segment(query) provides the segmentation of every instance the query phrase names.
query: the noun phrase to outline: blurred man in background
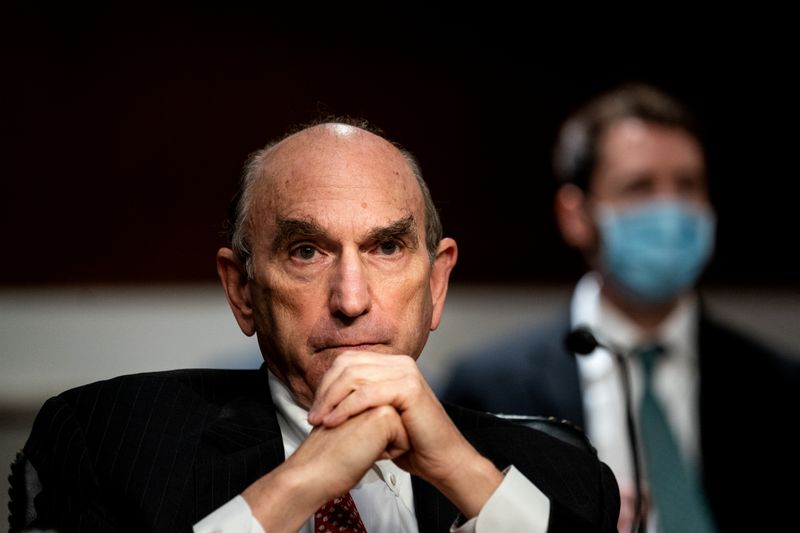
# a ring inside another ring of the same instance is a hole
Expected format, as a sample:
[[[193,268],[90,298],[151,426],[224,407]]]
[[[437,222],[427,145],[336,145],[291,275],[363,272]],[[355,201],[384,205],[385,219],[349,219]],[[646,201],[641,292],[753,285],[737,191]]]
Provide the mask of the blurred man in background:
[[[795,520],[791,492],[778,490],[782,477],[796,479],[798,459],[786,429],[796,417],[800,368],[796,358],[783,355],[712,318],[695,287],[713,252],[716,221],[707,183],[707,163],[700,132],[691,113],[678,101],[653,86],[630,83],[593,98],[563,123],[554,152],[554,168],[559,183],[555,197],[555,213],[565,243],[580,251],[589,269],[575,287],[569,311],[553,322],[503,337],[460,357],[441,393],[444,400],[491,412],[551,416],[566,419],[584,428],[602,459],[611,466],[618,479],[623,500],[619,531],[631,529],[638,494],[651,531],[718,531],[765,530]],[[577,357],[564,341],[576,327],[583,327],[592,340],[585,356]],[[642,450],[631,440],[628,426],[623,362],[630,369],[632,410]],[[644,479],[640,492],[635,487],[640,476]]]

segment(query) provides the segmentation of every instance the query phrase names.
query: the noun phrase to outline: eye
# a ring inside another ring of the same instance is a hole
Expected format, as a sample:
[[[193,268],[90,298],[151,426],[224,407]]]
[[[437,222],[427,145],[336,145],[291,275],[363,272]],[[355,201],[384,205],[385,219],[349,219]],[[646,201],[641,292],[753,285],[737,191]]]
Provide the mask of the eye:
[[[653,180],[645,176],[641,176],[624,184],[621,189],[622,194],[628,197],[643,197],[653,194],[654,188]]]
[[[705,183],[701,176],[681,175],[676,180],[676,186],[678,193],[686,197],[699,196],[703,196],[705,189]]]
[[[400,250],[400,246],[398,242],[394,241],[385,241],[378,244],[377,250],[383,255],[394,255]]]
[[[317,252],[316,248],[310,245],[302,245],[293,249],[290,253],[291,256],[296,257],[300,259],[305,261],[309,261],[315,258],[318,252]]]

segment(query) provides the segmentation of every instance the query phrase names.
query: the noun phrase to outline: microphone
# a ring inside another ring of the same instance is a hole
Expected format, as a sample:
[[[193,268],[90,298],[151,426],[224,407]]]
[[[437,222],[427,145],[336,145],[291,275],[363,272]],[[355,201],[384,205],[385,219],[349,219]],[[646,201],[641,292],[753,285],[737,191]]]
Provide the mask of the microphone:
[[[620,348],[608,342],[599,342],[589,327],[581,324],[566,335],[564,340],[566,348],[571,352],[583,356],[591,354],[598,347],[603,348],[613,355],[622,375],[623,391],[625,404],[627,432],[632,457],[635,487],[635,506],[632,531],[642,533],[646,532],[646,517],[642,511],[643,493],[641,484],[640,457],[639,447],[632,410],[632,398],[630,380],[630,373],[627,360]]]
[[[589,328],[585,326],[579,326],[567,334],[565,341],[566,346],[569,351],[582,355],[587,355],[594,351],[597,347],[601,346]]]

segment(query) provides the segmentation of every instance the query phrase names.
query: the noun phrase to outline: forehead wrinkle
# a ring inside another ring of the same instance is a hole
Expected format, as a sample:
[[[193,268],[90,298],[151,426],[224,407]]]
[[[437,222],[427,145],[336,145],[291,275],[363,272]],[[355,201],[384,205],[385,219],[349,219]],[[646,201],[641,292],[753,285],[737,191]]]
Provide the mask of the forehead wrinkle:
[[[292,234],[305,234],[309,237],[324,235],[324,226],[317,221],[300,213],[298,217],[285,216],[287,221],[293,218],[298,221],[316,225],[316,229],[310,226],[278,227],[281,212],[286,206],[296,204],[295,192],[313,187],[321,192],[325,189],[349,189],[355,191],[379,188],[385,192],[389,188],[394,188],[409,201],[404,211],[413,213],[422,208],[422,193],[407,162],[396,148],[382,139],[356,129],[345,135],[333,128],[321,127],[299,132],[270,147],[264,161],[258,182],[254,183],[250,213],[247,221],[252,233],[261,233],[264,228],[256,220],[264,220],[264,215],[273,219],[277,234],[270,244],[273,249],[285,244],[285,239]],[[364,159],[372,161],[378,160],[383,162],[379,168],[362,166]],[[392,233],[397,236],[396,228],[382,233]],[[412,217],[415,231],[418,217]],[[418,242],[418,237],[414,231],[414,242]],[[400,232],[408,230],[403,227]],[[379,227],[371,232],[376,233]]]

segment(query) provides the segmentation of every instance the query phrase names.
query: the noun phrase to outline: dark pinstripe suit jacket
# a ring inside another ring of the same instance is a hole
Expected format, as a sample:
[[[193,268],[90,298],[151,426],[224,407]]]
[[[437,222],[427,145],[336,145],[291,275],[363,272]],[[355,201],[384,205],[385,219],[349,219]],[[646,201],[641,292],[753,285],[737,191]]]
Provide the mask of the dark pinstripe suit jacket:
[[[800,405],[800,365],[796,357],[780,353],[714,320],[703,309],[698,327],[700,367],[700,425],[703,480],[714,516],[721,531],[783,531],[788,524],[796,524],[797,489],[780,489],[786,481],[791,483],[800,479],[800,449],[791,435],[796,427]],[[556,321],[510,335],[463,355],[439,395],[445,401],[488,412],[549,416],[568,420],[585,428],[582,395],[575,358],[565,347],[564,338],[570,328],[568,313]]]
[[[12,521],[29,521],[35,508],[32,526],[70,531],[189,531],[192,524],[219,507],[284,460],[283,445],[264,370],[183,370],[125,376],[73,389],[47,401],[41,410],[15,469],[16,485],[21,485],[26,465],[36,472],[42,488],[31,506],[22,495],[12,499]],[[616,482],[609,469],[592,454],[535,430],[469,410],[451,408],[449,414],[474,446],[501,468],[513,463],[551,499],[551,531],[614,531],[619,505]],[[420,532],[447,531],[458,513],[451,503],[430,485],[415,477],[412,482]],[[19,490],[12,481],[12,494]]]

